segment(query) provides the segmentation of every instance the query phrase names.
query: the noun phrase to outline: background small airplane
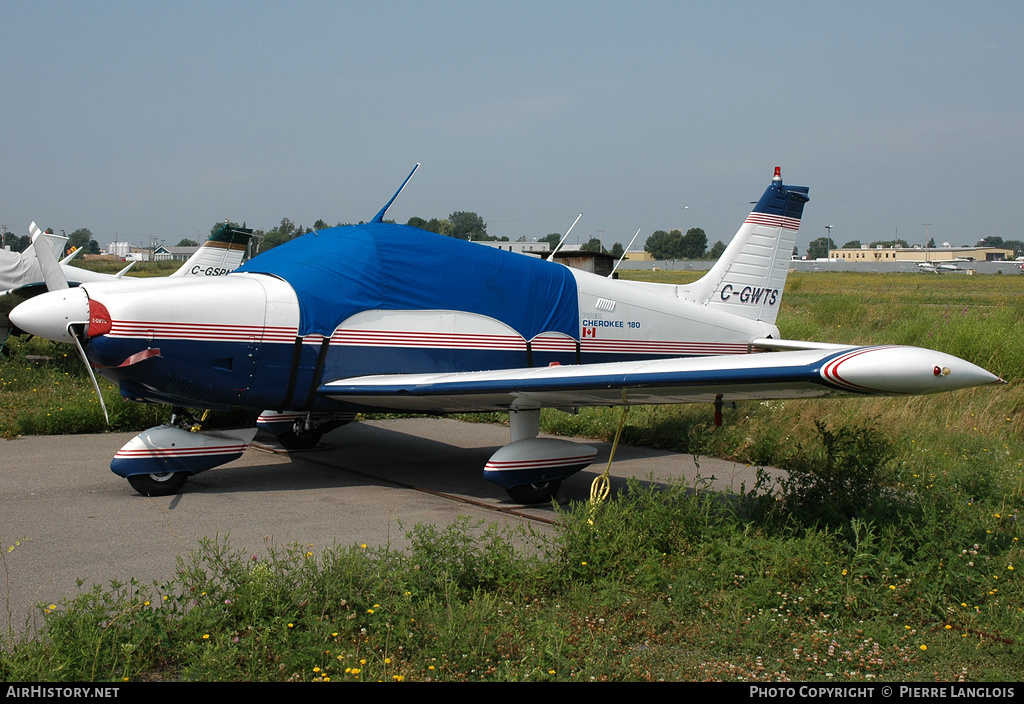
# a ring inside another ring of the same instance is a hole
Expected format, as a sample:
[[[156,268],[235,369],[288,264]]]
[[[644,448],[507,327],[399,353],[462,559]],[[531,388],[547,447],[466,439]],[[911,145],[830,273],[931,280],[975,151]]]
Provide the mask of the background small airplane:
[[[920,271],[930,273],[938,273],[964,271],[958,264],[968,260],[958,259],[952,260],[945,260],[921,262],[917,265]]]
[[[246,407],[263,411],[258,422],[289,448],[314,446],[323,434],[363,411],[450,413],[497,410],[509,413],[511,442],[491,456],[483,474],[524,504],[550,499],[564,478],[591,464],[597,450],[565,440],[538,438],[540,408],[706,402],[716,407],[733,400],[934,393],[1002,381],[997,376],[954,356],[922,348],[891,346],[863,347],[782,340],[775,324],[808,188],[784,185],[779,169],[715,266],[702,279],[684,286],[617,280],[383,221],[384,215],[417,169],[369,223],[310,233],[259,255],[226,277],[87,284],[64,290],[53,262],[44,267],[52,291],[19,305],[10,316],[20,328],[49,339],[69,342],[129,399],[174,406],[174,422],[141,433],[116,453],[110,468],[143,494],[174,494],[190,475],[240,457],[256,430],[197,434],[184,408]]]
[[[0,251],[0,346],[10,334],[19,332],[10,328],[9,314],[15,306],[27,299],[45,292],[47,288],[37,252],[37,248],[45,246],[58,258],[62,256],[68,237],[41,232],[34,221],[29,228],[33,244],[23,253]],[[227,274],[241,264],[253,231],[224,224],[217,228],[206,242],[180,267],[170,276],[214,276]],[[105,274],[70,265],[71,260],[83,250],[79,249],[60,260],[59,267],[63,278],[69,286],[77,286],[86,282],[116,281],[122,278],[135,263],[130,263],[116,274]]]

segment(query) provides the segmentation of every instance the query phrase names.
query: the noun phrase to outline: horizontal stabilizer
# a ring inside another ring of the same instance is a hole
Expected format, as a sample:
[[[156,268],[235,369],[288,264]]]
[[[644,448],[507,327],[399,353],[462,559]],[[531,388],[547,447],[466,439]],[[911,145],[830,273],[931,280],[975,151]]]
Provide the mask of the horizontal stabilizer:
[[[125,267],[116,273],[114,276],[119,279],[123,277],[134,265],[137,261],[132,261]]]
[[[66,256],[60,260],[60,265],[67,265],[77,256],[84,251],[84,247],[79,247],[74,249]]]

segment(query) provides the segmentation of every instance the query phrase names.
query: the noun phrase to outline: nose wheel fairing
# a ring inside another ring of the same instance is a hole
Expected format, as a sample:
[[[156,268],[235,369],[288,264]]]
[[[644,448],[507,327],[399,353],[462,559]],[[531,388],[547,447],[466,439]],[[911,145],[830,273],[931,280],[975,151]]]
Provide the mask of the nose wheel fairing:
[[[597,450],[590,446],[553,438],[532,438],[517,440],[501,448],[491,456],[484,469],[484,478],[506,490],[513,499],[525,503],[536,503],[550,498],[558,488],[562,480],[589,466],[596,456]]]
[[[116,474],[126,478],[135,475],[162,475],[181,472],[193,474],[211,469],[241,457],[256,432],[255,428],[219,431],[190,432],[174,425],[162,425],[142,432],[126,443],[115,455],[109,468]]]

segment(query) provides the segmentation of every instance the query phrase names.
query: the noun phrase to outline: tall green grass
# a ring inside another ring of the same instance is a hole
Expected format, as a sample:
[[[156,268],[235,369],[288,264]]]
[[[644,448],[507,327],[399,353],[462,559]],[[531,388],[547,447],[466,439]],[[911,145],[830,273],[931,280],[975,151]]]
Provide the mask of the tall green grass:
[[[160,261],[141,261],[134,264],[126,276],[133,277],[144,277],[167,276],[180,268],[183,262],[170,260]],[[77,258],[72,261],[72,265],[84,269],[107,274],[116,274],[127,266],[128,262],[103,260],[81,260]]]
[[[138,431],[169,421],[171,408],[162,405],[136,403],[122,399],[116,386],[102,378],[97,379],[109,414],[109,424],[105,419],[94,389],[83,364],[71,345],[54,343],[45,340],[9,338],[0,357],[0,437],[9,439],[22,435],[57,435],[107,432]],[[256,412],[240,411],[216,411],[203,423],[208,427],[234,427],[254,424]]]
[[[41,605],[44,628],[37,638],[0,635],[0,679],[7,681],[548,681],[698,680],[785,681],[1020,681],[1023,591],[1018,576],[1020,530],[1013,516],[986,511],[958,516],[964,520],[928,522],[929,494],[911,491],[907,499],[921,518],[904,526],[852,518],[841,532],[806,523],[799,510],[764,507],[764,497],[746,496],[727,502],[680,485],[664,486],[634,481],[613,501],[562,509],[555,534],[483,527],[462,518],[444,527],[417,525],[407,532],[408,550],[360,545],[321,548],[270,545],[259,555],[240,554],[225,540],[205,540],[180,561],[173,579],[148,585],[132,581],[88,588],[59,604]]]
[[[163,422],[170,415],[165,407],[146,404],[131,403],[122,399],[115,386],[100,378],[99,383],[110,417],[110,425],[105,422],[103,413],[83,364],[71,345],[53,343],[38,339],[28,340],[9,338],[0,361],[0,436],[8,439],[22,435],[55,435],[143,429]]]

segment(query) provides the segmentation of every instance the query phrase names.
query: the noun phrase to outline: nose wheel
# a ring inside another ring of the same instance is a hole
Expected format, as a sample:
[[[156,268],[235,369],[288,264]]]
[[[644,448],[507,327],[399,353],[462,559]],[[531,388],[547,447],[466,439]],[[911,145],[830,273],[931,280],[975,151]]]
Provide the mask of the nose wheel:
[[[178,492],[188,479],[189,474],[185,472],[168,472],[164,473],[139,474],[127,476],[127,482],[139,493],[146,496],[165,496],[172,495]]]
[[[275,436],[279,443],[287,450],[304,450],[311,449],[319,443],[323,435],[323,431],[317,430],[298,432],[291,430]]]
[[[555,496],[561,484],[561,480],[557,479],[544,482],[527,484],[509,488],[506,490],[512,500],[518,503],[527,504],[534,504],[549,503]]]

